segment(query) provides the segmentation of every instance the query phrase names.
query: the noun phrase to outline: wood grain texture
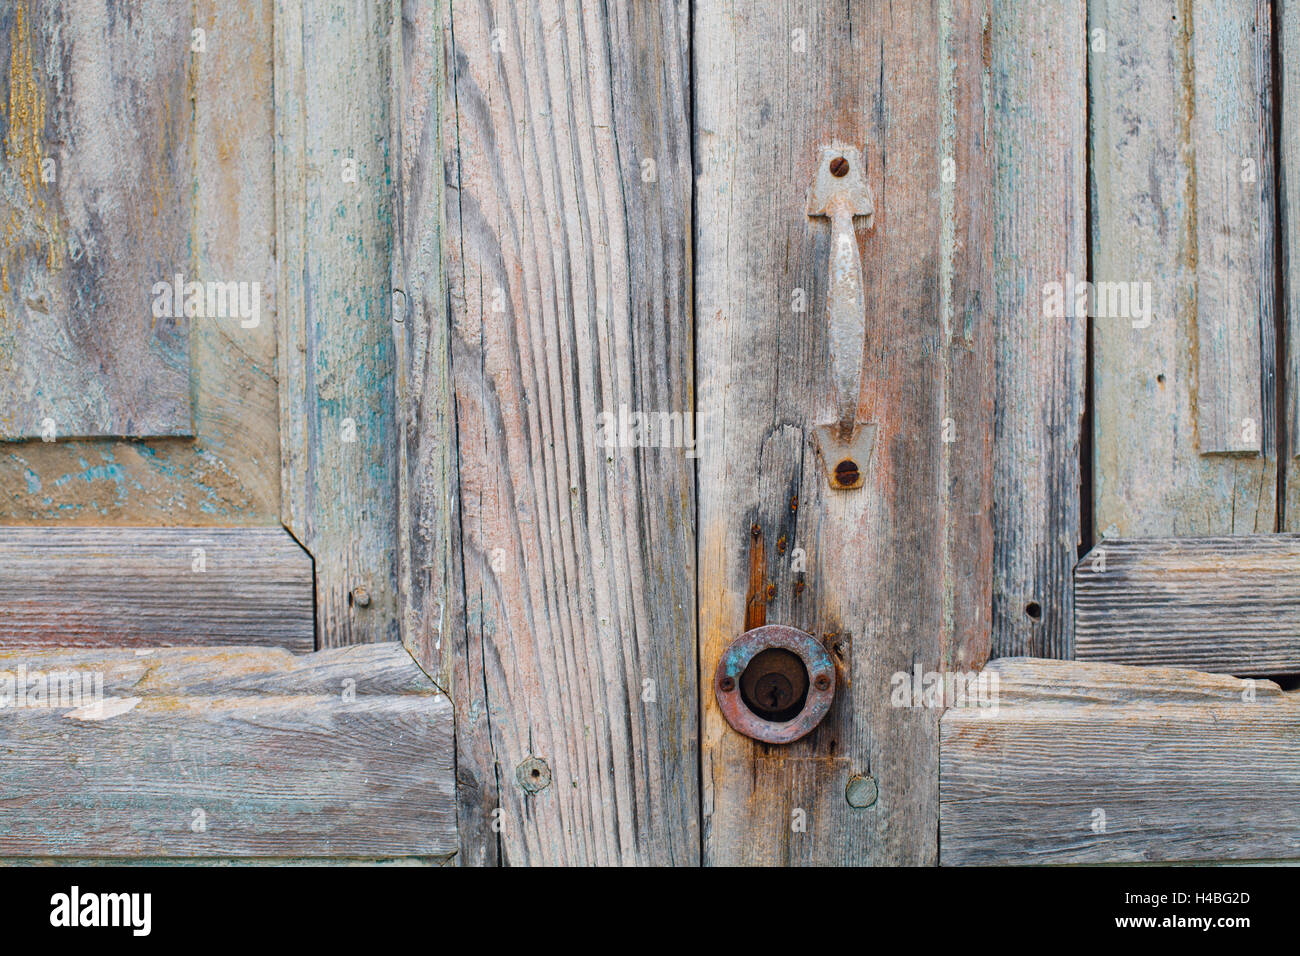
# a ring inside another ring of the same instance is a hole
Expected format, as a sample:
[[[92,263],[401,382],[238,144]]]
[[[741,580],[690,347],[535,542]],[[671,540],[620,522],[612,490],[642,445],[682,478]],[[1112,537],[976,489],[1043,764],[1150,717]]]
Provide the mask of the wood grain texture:
[[[1073,657],[1073,569],[1080,544],[1082,487],[1080,440],[1085,398],[1086,316],[1046,316],[1044,289],[1053,283],[1063,286],[1086,277],[1087,104],[1085,0],[1033,0],[994,5],[992,21],[993,78],[997,189],[994,257],[997,301],[994,529],[993,656]]]
[[[992,662],[987,670],[999,676],[1000,702],[996,710],[951,708],[941,720],[941,844],[943,865],[1294,859],[1300,850],[1300,698],[1268,681],[1250,681],[1169,668],[1139,668],[1108,664],[1007,658]]]
[[[1274,85],[1279,123],[1278,150],[1279,161],[1277,202],[1280,231],[1278,241],[1282,280],[1282,300],[1284,339],[1286,348],[1284,393],[1285,398],[1286,484],[1283,528],[1292,531],[1300,530],[1300,4],[1295,0],[1275,0],[1275,14],[1277,55]]]
[[[192,0],[130,0],[126,3],[19,0],[0,10],[0,118],[0,222],[4,223],[0,263],[0,439],[42,436],[48,419],[61,437],[191,435],[190,320],[183,315],[155,316],[153,284],[191,271],[190,235],[195,211],[191,193],[195,163],[190,42]]]
[[[245,643],[309,652],[314,648],[314,613],[311,559],[283,528],[212,529],[35,527],[0,527],[0,646],[29,645],[106,647]]]
[[[193,320],[194,439],[158,439],[145,442],[104,439],[48,443],[37,441],[0,446],[0,519],[7,523],[155,525],[279,524],[280,492],[274,277],[273,135],[271,0],[200,0],[191,12],[189,3],[178,13],[188,51],[192,27],[205,30],[205,50],[192,56],[195,133],[205,146],[197,151],[183,192],[194,207],[187,254],[175,267],[198,281],[260,283],[261,305],[258,326],[244,329],[242,319]],[[159,24],[160,36],[174,25]]]
[[[1274,403],[1262,404],[1264,389],[1274,395],[1276,361],[1272,117],[1271,104],[1271,12],[1269,0],[1227,5],[1203,0],[1192,5],[1192,53],[1194,68],[1193,136],[1195,165],[1197,260],[1196,272],[1198,443],[1201,453],[1261,453],[1264,434],[1275,434]]]
[[[275,0],[276,195],[280,322],[280,416],[283,522],[315,557],[319,643],[326,646],[400,639],[397,567],[399,490],[394,348],[391,318],[393,207],[390,161],[391,3],[336,0],[305,5],[291,0]]]
[[[979,666],[988,655],[992,580],[993,222],[989,7],[977,2],[902,5],[790,3],[778,10],[714,1],[694,9],[697,353],[700,369],[699,570],[704,857],[711,864],[934,864],[938,855],[938,710],[890,706],[892,674]],[[831,492],[813,442],[813,430],[831,412],[825,317],[829,228],[805,210],[819,148],[837,141],[862,149],[876,203],[873,231],[859,234],[866,298],[865,379],[857,419],[877,425],[875,448],[861,491]],[[841,667],[836,700],[822,724],[806,738],[781,748],[759,744],[732,731],[718,710],[712,678],[723,648],[746,627],[752,564],[763,562],[767,622],[797,626],[823,640]],[[846,802],[846,784],[852,774],[874,776],[880,798],[857,810]]]
[[[392,63],[393,77],[392,137],[395,172],[394,235],[392,257],[396,391],[400,427],[399,564],[402,634],[406,646],[440,686],[449,687],[452,653],[444,642],[457,631],[449,615],[453,587],[451,546],[456,504],[455,437],[451,392],[448,302],[442,267],[445,230],[445,200],[441,113],[446,98],[442,40],[443,4],[408,0],[395,4]]]
[[[1244,675],[1300,673],[1300,534],[1105,541],[1081,560],[1076,570],[1076,654],[1079,660],[1100,660],[1129,664],[1159,664]]]
[[[1275,382],[1271,230],[1258,226],[1271,221],[1272,162],[1265,64],[1269,32],[1267,3],[1215,4],[1210,0],[1182,0],[1172,9],[1131,0],[1091,0],[1089,28],[1104,31],[1107,48],[1090,52],[1093,194],[1093,273],[1099,310],[1093,321],[1095,529],[1098,537],[1144,537],[1272,532],[1276,517]],[[1151,305],[1149,319],[1130,303],[1125,315],[1119,289],[1134,291]],[[1235,419],[1257,416],[1247,409],[1258,409],[1257,429]],[[1245,182],[1243,163],[1253,164],[1255,180]],[[1229,335],[1224,310],[1232,310],[1235,332]]]
[[[463,864],[692,864],[699,860],[697,757],[693,461],[683,445],[682,416],[693,411],[690,239],[691,220],[689,10],[686,3],[457,2],[443,25],[448,80],[443,119],[448,228],[444,248],[450,304],[461,511],[453,550],[463,566],[463,588],[451,618],[465,625],[455,639],[453,684],[458,716],[458,783]],[[676,437],[655,429],[655,445],[619,445],[619,409],[629,413],[678,416]]]
[[[76,702],[69,695],[45,705],[0,708],[0,852],[2,856],[135,857],[447,857],[456,851],[452,710],[399,644],[385,644],[293,656],[282,650],[236,647],[144,651],[118,650],[0,651],[0,690],[6,674],[32,687],[37,675],[92,676],[102,682],[103,703],[99,712],[52,705]]]

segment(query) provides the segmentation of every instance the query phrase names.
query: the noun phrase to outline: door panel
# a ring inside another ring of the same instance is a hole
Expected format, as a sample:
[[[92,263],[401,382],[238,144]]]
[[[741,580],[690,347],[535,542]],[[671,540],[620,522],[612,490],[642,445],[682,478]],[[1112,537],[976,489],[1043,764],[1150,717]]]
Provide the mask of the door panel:
[[[34,440],[0,446],[0,520],[11,524],[216,525],[279,524],[280,493],[275,295],[271,0],[203,0],[193,12],[188,2],[159,12],[153,5],[147,31],[140,11],[113,22],[136,39],[154,33],[180,45],[193,70],[180,99],[204,147],[191,156],[187,142],[169,144],[187,154],[183,184],[177,171],[175,186],[183,196],[187,227],[174,258],[163,265],[164,277],[180,271],[200,281],[257,283],[260,295],[258,324],[238,318],[196,318],[191,322],[192,362],[185,373],[194,396],[193,437],[139,441],[107,438],[68,441],[61,426],[53,442]],[[118,345],[106,372],[137,389],[136,368],[149,357]],[[28,338],[8,354],[19,364],[43,369],[49,357],[46,340]],[[150,281],[143,286],[132,323],[152,323]],[[194,28],[203,29],[204,51],[191,52]],[[122,254],[127,267],[140,271],[132,244]],[[61,122],[52,102],[45,107],[55,130]],[[29,12],[24,21],[35,45],[37,29]],[[64,259],[59,274],[75,272],[75,265]],[[33,62],[33,75],[43,75],[44,65]],[[6,7],[15,22],[20,8]],[[99,381],[98,372],[77,379]],[[82,17],[90,5],[76,5]]]
[[[1269,5],[1264,2],[1227,5],[1199,0],[1168,9],[1130,0],[1096,0],[1090,6],[1090,29],[1104,31],[1104,50],[1090,51],[1095,305],[1093,322],[1095,531],[1099,538],[1261,533],[1275,531],[1277,494],[1272,117],[1269,96]]]
[[[194,119],[190,46],[191,0],[137,0],[129,4],[36,0],[7,6],[0,23],[5,40],[0,96],[6,104],[3,159],[0,163],[0,217],[4,222],[4,249],[0,257],[0,431],[2,438],[191,435],[190,322],[175,295],[159,296],[154,283],[194,282],[191,234],[194,227]]]

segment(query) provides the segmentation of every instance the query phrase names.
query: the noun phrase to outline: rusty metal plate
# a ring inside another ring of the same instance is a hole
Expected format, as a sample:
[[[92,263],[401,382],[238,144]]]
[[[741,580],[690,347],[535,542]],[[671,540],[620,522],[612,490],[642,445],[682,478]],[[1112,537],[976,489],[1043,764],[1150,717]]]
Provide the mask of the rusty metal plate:
[[[812,635],[786,625],[765,625],[746,632],[730,643],[720,659],[715,676],[715,695],[722,713],[730,726],[741,734],[769,743],[784,744],[800,739],[814,729],[829,711],[836,688],[836,668],[828,652]],[[750,666],[765,651],[789,652],[802,663],[804,682],[784,654],[766,655],[761,661],[765,673],[746,673]],[[788,719],[770,719],[763,714],[782,716],[797,707],[797,713]],[[771,695],[767,702],[756,698],[764,694]]]

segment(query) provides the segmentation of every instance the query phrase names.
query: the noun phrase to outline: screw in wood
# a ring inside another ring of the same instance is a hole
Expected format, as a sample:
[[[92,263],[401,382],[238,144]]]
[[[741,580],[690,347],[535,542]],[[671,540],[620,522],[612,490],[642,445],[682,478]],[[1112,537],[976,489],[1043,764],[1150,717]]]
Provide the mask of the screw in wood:
[[[350,595],[352,603],[356,606],[364,608],[370,606],[371,602],[371,595],[367,588],[363,587],[358,587],[353,589]]]
[[[878,797],[878,785],[870,774],[854,775],[849,778],[845,791],[846,799],[850,806],[856,808],[866,808],[874,805]]]
[[[529,793],[536,793],[548,787],[553,779],[548,763],[541,757],[529,757],[519,764],[516,773],[517,779],[522,789]]]
[[[859,475],[859,471],[857,463],[851,459],[845,459],[836,465],[835,470],[835,479],[840,485],[845,487],[853,485],[858,481]]]

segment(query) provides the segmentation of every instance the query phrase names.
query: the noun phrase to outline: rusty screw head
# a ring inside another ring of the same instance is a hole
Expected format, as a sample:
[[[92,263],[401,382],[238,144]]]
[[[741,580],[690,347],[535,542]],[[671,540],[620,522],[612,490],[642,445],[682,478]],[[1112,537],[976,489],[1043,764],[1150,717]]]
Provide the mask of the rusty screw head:
[[[759,537],[761,533],[761,529],[758,523],[754,523],[751,527],[750,532],[751,536],[755,538]]]
[[[851,459],[844,459],[835,466],[835,480],[842,486],[846,487],[856,484],[859,478],[859,471],[857,463]]]
[[[840,156],[830,160],[829,169],[832,175],[837,178],[842,178],[849,172],[849,163],[845,157]]]
[[[814,679],[814,687],[820,691],[826,691],[831,685],[829,674],[822,673],[817,675]]]
[[[719,684],[720,689],[724,692],[732,692],[735,688],[735,679],[729,676],[725,676],[720,679]]]
[[[370,606],[371,602],[371,595],[367,588],[363,587],[357,587],[352,590],[351,595],[352,601],[355,606],[364,608]]]
[[[517,766],[516,777],[519,784],[524,791],[531,794],[539,792],[549,786],[552,781],[552,773],[545,759],[538,757],[529,757]]]
[[[771,601],[775,598],[777,590],[775,584],[769,584],[766,589],[767,600]]]

